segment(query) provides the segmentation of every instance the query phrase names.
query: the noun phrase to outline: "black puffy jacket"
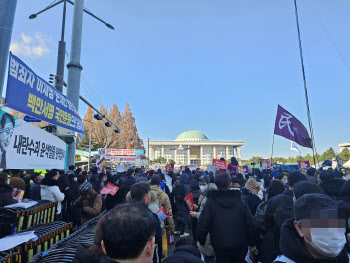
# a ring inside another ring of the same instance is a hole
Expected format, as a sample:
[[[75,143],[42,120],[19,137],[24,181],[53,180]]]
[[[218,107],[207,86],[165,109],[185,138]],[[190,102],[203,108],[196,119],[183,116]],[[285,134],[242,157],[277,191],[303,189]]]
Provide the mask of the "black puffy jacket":
[[[285,191],[285,187],[283,183],[281,181],[277,180],[272,180],[267,190],[268,198],[269,199],[273,198],[273,197],[283,193]]]
[[[17,201],[13,199],[13,196],[12,196],[14,189],[11,185],[2,183],[0,183],[0,207],[2,207],[16,203]]]
[[[275,263],[289,262],[302,263],[349,263],[349,257],[344,247],[342,251],[337,257],[325,259],[315,258],[308,252],[305,246],[305,242],[303,238],[301,238],[294,226],[294,218],[291,218],[284,223],[281,231],[280,248],[282,255],[276,258]]]
[[[201,261],[201,255],[199,251],[196,247],[189,245],[185,245],[179,247],[175,249],[173,254],[165,259],[163,262],[166,263],[176,263],[180,262],[187,263],[203,263],[203,261]]]
[[[210,235],[211,243],[214,249],[246,249],[248,245],[253,246],[255,245],[257,238],[257,228],[252,214],[247,204],[242,199],[240,190],[216,190],[214,191],[210,191],[207,195],[207,201],[198,221],[197,232],[198,241],[201,245],[205,244],[208,232]]]
[[[125,180],[123,184],[124,186],[124,191],[126,196],[127,194],[130,190],[131,186],[136,183],[136,179],[133,177],[132,176],[128,176]]]
[[[193,198],[195,204],[198,205],[198,201],[200,196],[200,190],[199,183],[197,179],[192,179],[190,183],[190,191],[192,192]]]
[[[73,263],[83,263],[87,262],[92,263],[99,263],[101,260],[101,258],[97,257],[91,253],[88,249],[89,249],[89,246],[87,245],[79,244],[76,250],[75,256],[72,262]]]

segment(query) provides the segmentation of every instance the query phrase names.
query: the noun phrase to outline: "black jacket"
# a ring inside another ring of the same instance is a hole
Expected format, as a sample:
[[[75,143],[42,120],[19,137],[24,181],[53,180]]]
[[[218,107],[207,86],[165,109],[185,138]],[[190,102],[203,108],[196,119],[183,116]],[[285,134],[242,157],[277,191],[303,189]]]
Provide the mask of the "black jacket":
[[[244,187],[240,189],[242,193],[243,197],[243,198],[246,202],[247,203],[250,210],[253,216],[255,215],[258,205],[263,201],[256,195],[248,189]]]
[[[89,249],[89,245],[79,244],[76,250],[75,256],[72,262],[73,263],[87,263],[85,262],[94,263],[99,263],[101,260],[101,258],[97,257],[91,253],[88,249]]]
[[[41,190],[40,183],[35,182],[31,184],[30,189],[30,199],[34,200],[35,201],[41,200]]]
[[[349,263],[349,257],[344,248],[341,253],[336,258],[322,259],[316,259],[306,250],[305,243],[304,239],[300,237],[294,226],[294,218],[293,218],[286,221],[282,227],[281,234],[280,245],[280,249],[283,256],[297,263]],[[283,258],[278,258],[273,262],[277,263],[286,262]]]
[[[264,220],[268,229],[271,228],[273,228],[274,224],[274,217],[277,209],[281,204],[281,198],[284,198],[285,201],[288,206],[293,206],[293,191],[291,190],[285,190],[283,193],[274,197],[268,201],[268,205],[267,206],[265,215]]]
[[[188,175],[184,173],[180,176],[180,182],[178,182],[174,185],[174,189],[173,190],[175,198],[175,202],[177,209],[176,220],[184,224],[187,224],[189,220],[189,209],[184,198],[190,193],[190,189],[188,185],[187,186],[188,180]],[[184,192],[184,196],[180,199],[176,196],[180,196],[182,195],[177,192],[181,193],[182,188]],[[183,188],[177,187],[177,184],[182,185],[183,185]]]
[[[237,249],[242,248],[246,249],[247,246],[254,246],[257,239],[257,228],[252,214],[247,204],[242,199],[240,190],[215,190],[209,192],[207,195],[207,201],[198,221],[197,232],[197,237],[200,244],[205,245],[207,234],[210,233],[211,243],[214,249]]]
[[[337,203],[338,210],[338,214],[339,218],[342,218],[346,220],[346,233],[347,235],[350,231],[350,225],[348,225],[350,216],[350,196],[346,196],[341,198],[340,199]],[[348,246],[349,249],[350,247],[349,242],[347,242]],[[350,249],[347,250],[350,251]]]
[[[331,179],[320,183],[319,186],[323,189],[324,193],[330,197],[336,202],[338,199],[339,194],[346,180],[337,178],[335,179]]]
[[[201,255],[199,251],[196,247],[189,245],[185,245],[179,247],[174,250],[174,253],[163,261],[161,262],[168,263],[177,263],[181,262],[188,263],[203,263],[203,261],[201,261]]]
[[[17,201],[13,199],[13,193],[14,189],[11,185],[7,184],[0,183],[0,207],[2,207],[16,203]]]
[[[136,183],[136,179],[133,177],[132,176],[128,176],[125,180],[123,184],[124,186],[124,191],[126,196],[127,194],[130,190],[131,186]]]
[[[273,197],[283,193],[285,191],[285,187],[282,182],[281,182],[277,180],[272,180],[267,190],[268,198],[269,199],[273,198]]]
[[[198,205],[198,201],[200,196],[200,189],[198,180],[194,179],[192,179],[190,183],[190,191],[192,192],[193,198],[195,204]]]

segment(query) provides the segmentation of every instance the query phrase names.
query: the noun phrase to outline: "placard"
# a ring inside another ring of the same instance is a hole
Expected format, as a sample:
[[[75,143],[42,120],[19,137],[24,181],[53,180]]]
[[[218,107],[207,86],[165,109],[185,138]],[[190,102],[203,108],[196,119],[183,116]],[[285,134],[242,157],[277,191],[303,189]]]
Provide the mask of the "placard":
[[[119,189],[119,187],[118,187],[113,184],[109,182],[108,182],[106,186],[101,189],[100,192],[101,196],[103,194],[107,195],[109,194],[113,196],[116,194]]]
[[[122,164],[122,166],[118,166],[117,165],[116,170],[118,173],[125,172],[125,168]]]
[[[174,169],[174,165],[172,162],[171,164],[167,164],[165,167],[166,172],[173,171]]]
[[[108,155],[102,157],[106,159],[106,161],[115,162],[121,162],[136,163],[141,161],[140,157],[132,156],[106,156]]]
[[[113,156],[118,155],[135,156],[143,156],[144,154],[144,150],[142,149],[115,149],[103,148],[99,148],[98,151],[99,155],[109,155]]]
[[[259,159],[260,167],[263,169],[269,169],[271,168],[270,161],[269,159]]]
[[[58,91],[43,79],[37,75],[22,61],[17,57],[10,53],[9,60],[9,66],[6,97],[6,106],[33,117],[70,130],[77,132],[81,134],[85,134],[83,123],[78,112],[71,101],[64,95]]]
[[[194,209],[194,204],[193,197],[192,193],[190,193],[185,197],[185,201],[190,211],[193,211]]]
[[[302,160],[298,160],[298,165],[299,169],[308,169],[310,168],[310,164],[309,161]]]
[[[222,169],[226,170],[226,161],[222,161],[218,159],[213,159],[213,164],[212,164],[213,166],[218,168],[222,170],[224,170]]]
[[[240,173],[244,175],[249,174],[249,170],[248,166],[237,166],[233,167],[235,168],[237,174]]]
[[[68,145],[59,138],[6,112],[0,109],[0,168],[7,169],[66,169],[67,164],[66,161],[67,159]]]

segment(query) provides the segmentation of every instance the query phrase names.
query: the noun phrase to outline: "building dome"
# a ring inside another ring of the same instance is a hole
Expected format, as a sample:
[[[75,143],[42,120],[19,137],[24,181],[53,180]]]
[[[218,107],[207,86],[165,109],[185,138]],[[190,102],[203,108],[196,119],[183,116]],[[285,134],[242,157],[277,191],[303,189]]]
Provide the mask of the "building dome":
[[[206,135],[205,136],[202,132],[195,130],[190,130],[182,133],[174,140],[177,141],[209,141],[209,140]]]

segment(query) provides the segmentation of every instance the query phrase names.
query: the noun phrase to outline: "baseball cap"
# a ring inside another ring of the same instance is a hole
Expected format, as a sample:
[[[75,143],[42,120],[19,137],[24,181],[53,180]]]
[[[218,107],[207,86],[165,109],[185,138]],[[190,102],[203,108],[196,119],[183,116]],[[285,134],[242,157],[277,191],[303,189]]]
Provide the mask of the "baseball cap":
[[[208,176],[206,175],[201,175],[199,178],[200,181],[209,183],[210,181]]]

